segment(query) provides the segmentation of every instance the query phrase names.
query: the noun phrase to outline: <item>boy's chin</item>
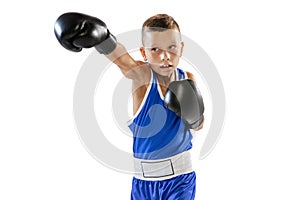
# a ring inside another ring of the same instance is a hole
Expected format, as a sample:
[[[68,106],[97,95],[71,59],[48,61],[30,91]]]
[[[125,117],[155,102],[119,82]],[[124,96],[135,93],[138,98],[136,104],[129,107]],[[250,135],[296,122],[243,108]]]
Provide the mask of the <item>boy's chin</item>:
[[[173,67],[163,68],[158,67],[156,68],[152,68],[156,73],[162,76],[170,76],[176,69],[176,67],[172,66]]]

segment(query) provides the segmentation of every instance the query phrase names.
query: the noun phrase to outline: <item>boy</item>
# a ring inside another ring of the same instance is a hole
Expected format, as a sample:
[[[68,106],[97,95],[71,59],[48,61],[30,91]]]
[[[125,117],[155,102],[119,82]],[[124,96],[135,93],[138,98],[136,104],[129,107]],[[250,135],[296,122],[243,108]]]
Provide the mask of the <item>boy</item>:
[[[182,55],[184,44],[181,40],[180,27],[172,17],[165,14],[159,14],[149,18],[144,23],[142,29],[142,40],[143,46],[140,50],[145,62],[134,60],[127,52],[123,45],[117,42],[115,38],[106,27],[105,23],[98,19],[90,16],[78,13],[66,13],[59,17],[55,25],[55,33],[60,43],[67,49],[73,51],[79,51],[83,48],[94,47],[117,65],[125,76],[132,80],[133,111],[134,117],[129,123],[129,127],[133,134],[133,140],[134,164],[136,173],[133,178],[131,196],[132,200],[155,199],[172,199],[183,200],[194,199],[196,176],[192,169],[189,151],[192,147],[191,141],[192,137],[190,129],[199,130],[203,127],[203,114],[204,108],[202,99],[195,85],[193,75],[176,67]],[[183,81],[188,79],[193,81]]]

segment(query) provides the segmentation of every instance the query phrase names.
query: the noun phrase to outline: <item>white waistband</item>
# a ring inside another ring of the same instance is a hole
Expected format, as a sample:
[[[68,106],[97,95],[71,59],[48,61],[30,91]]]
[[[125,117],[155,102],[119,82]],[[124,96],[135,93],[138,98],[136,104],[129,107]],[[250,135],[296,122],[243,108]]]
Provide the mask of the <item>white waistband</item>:
[[[134,158],[135,177],[139,179],[148,180],[163,180],[172,178],[179,175],[189,173],[193,171],[192,168],[191,156],[189,151],[185,151],[185,152],[178,154],[174,156],[162,159],[154,160],[146,160],[142,159]]]

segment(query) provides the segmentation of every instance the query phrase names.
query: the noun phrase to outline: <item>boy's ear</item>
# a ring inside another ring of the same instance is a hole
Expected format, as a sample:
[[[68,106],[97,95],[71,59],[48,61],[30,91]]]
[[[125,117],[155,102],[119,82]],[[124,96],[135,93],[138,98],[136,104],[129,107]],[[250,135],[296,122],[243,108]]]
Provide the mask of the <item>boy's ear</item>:
[[[183,53],[184,44],[183,40],[181,43],[180,56],[181,57]]]
[[[144,47],[140,47],[140,50],[142,57],[143,55],[144,61],[147,61],[146,55]]]

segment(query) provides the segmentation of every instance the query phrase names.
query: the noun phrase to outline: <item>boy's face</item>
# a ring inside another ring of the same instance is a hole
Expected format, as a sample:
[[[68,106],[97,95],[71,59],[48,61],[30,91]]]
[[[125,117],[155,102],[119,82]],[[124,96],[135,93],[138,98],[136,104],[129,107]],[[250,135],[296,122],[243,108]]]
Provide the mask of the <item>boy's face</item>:
[[[158,74],[164,76],[170,76],[176,68],[179,62],[179,60],[182,54],[184,44],[181,40],[181,36],[179,32],[175,29],[167,29],[161,32],[157,31],[143,31],[143,45],[145,46],[140,49],[141,53],[144,58],[144,60],[149,62],[151,68]]]

